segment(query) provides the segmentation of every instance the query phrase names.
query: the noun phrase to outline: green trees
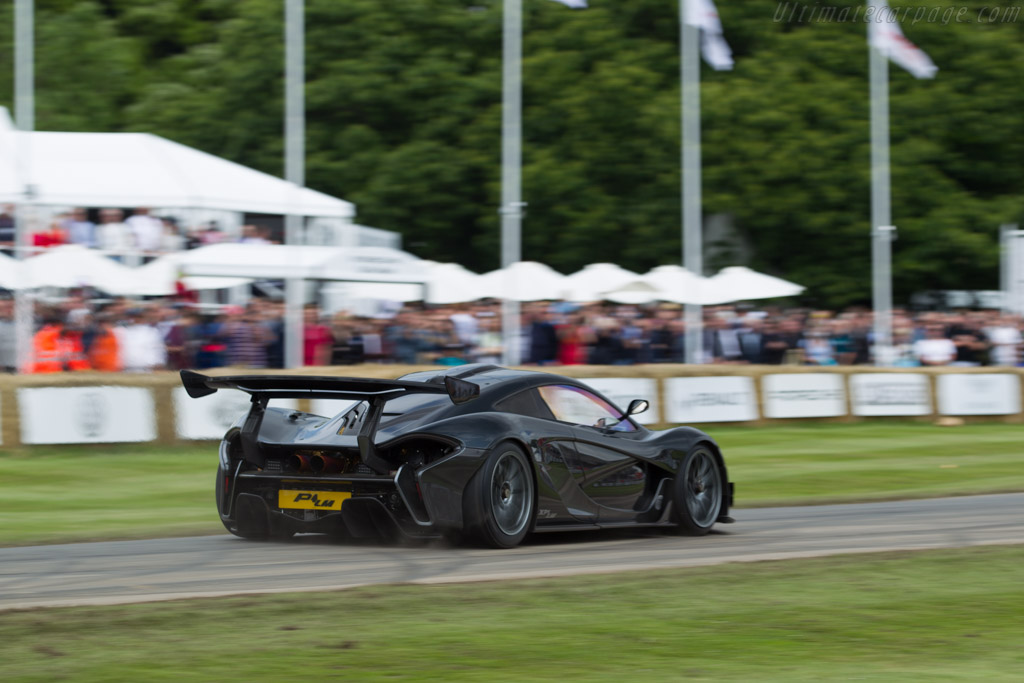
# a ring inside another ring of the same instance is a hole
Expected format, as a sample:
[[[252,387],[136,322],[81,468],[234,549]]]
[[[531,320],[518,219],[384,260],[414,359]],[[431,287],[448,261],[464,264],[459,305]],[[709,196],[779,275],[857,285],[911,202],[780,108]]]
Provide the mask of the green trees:
[[[499,266],[501,0],[307,1],[307,179],[311,187],[357,202],[360,222],[402,232],[408,249],[424,257],[458,261],[481,272]],[[524,255],[568,272],[594,261],[613,261],[637,270],[681,260],[677,0],[592,1],[590,10],[574,11],[547,0],[525,0],[524,71]],[[733,73],[703,73],[704,213],[727,214],[754,254],[750,265],[804,283],[816,304],[838,306],[870,299],[868,82],[864,22],[774,22],[775,4],[719,1],[723,24],[737,59]],[[281,0],[37,0],[37,124],[40,129],[150,131],[272,173],[283,173],[283,5]],[[1024,217],[1024,17],[1005,23],[977,22],[981,2],[967,2],[969,23],[905,23],[904,29],[941,67],[935,81],[917,81],[897,67],[891,68],[893,214],[900,233],[893,250],[896,301],[927,288],[997,288],[997,225]],[[0,69],[0,103],[11,104],[12,69]],[[12,55],[10,22],[0,22],[0,54]],[[0,0],[0,16],[12,16],[12,0]],[[832,2],[853,9],[861,2]]]

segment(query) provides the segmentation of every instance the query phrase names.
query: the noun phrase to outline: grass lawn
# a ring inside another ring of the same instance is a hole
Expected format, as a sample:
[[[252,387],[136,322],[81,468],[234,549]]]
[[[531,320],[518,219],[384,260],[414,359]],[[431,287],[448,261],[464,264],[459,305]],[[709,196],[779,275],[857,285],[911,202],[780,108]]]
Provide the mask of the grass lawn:
[[[886,422],[845,425],[816,423],[758,428],[710,426],[706,429],[724,448],[731,481],[736,482],[738,506],[824,503],[1014,491],[1024,491],[1024,426],[1003,424],[971,425],[951,428],[919,423]],[[166,446],[140,445],[55,447],[0,451],[0,545],[199,534],[224,532],[216,516],[213,499],[216,447],[213,443]]]
[[[0,614],[0,681],[419,680],[530,681],[825,680],[1020,680],[1024,665],[1024,589],[1020,547],[979,548],[738,564],[680,570],[459,585],[370,587],[330,593],[263,596],[105,607],[35,610]]]

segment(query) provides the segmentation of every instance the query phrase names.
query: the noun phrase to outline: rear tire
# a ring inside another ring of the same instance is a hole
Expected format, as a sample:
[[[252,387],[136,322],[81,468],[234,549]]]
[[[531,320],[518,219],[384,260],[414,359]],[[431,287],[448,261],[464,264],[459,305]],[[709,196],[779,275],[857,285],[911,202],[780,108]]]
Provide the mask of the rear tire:
[[[484,464],[471,480],[465,491],[464,504],[464,525],[468,536],[480,544],[496,548],[511,548],[517,546],[526,537],[533,527],[536,499],[532,468],[527,457],[519,447],[509,442],[504,442],[495,447],[488,455]]]
[[[707,534],[716,522],[721,511],[724,497],[724,478],[715,454],[707,444],[699,444],[688,452],[678,470],[675,479],[673,503],[673,518],[680,534],[699,536]]]

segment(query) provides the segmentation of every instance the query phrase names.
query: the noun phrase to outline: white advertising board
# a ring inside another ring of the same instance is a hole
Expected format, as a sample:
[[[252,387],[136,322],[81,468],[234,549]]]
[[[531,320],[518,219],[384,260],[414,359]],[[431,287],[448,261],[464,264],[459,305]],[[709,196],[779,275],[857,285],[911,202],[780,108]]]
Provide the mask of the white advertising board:
[[[198,440],[222,438],[229,427],[242,415],[248,413],[250,406],[250,397],[246,392],[230,389],[222,389],[213,394],[197,399],[190,398],[183,387],[174,388],[173,396],[176,419],[176,433],[179,438]],[[273,399],[267,405],[276,407],[297,408],[297,401],[293,399]]]
[[[665,396],[667,411],[666,421],[673,423],[689,423],[751,421],[758,418],[757,403],[754,382],[750,377],[693,377],[691,378],[672,378],[665,380]]]
[[[918,374],[870,373],[850,375],[850,394],[851,408],[854,415],[863,416],[923,416],[932,414],[930,385],[928,376]]]
[[[635,421],[641,424],[650,424],[657,423],[660,419],[657,386],[656,380],[647,378],[591,378],[579,380],[594,388],[622,410],[626,410],[630,402],[635,399],[643,399],[650,402],[650,406],[647,411],[633,417]]]
[[[843,416],[847,414],[846,397],[843,376],[838,374],[817,373],[795,374],[766,374],[762,379],[764,413],[766,418],[799,418]]]
[[[1020,387],[1018,375],[1002,373],[990,373],[968,374],[939,374],[937,387],[939,412],[944,415],[1001,415],[1014,414],[1021,411]]]
[[[21,441],[25,444],[55,444],[141,442],[156,440],[155,408],[151,392],[147,388],[98,386],[94,387],[22,388],[17,391],[21,426]]]

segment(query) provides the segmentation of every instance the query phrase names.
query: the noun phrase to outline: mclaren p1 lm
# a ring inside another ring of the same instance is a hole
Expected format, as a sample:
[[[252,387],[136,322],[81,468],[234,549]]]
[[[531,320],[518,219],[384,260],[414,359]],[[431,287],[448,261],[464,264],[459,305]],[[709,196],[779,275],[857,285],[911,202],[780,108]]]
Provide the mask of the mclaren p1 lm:
[[[215,502],[227,530],[245,538],[287,537],[295,533],[329,533],[344,536],[449,536],[504,549],[518,545],[530,532],[633,526],[672,526],[687,534],[704,535],[718,522],[728,522],[734,494],[719,447],[706,433],[686,427],[651,432],[632,418],[647,409],[648,401],[634,400],[624,412],[581,381],[548,373],[507,369],[491,365],[468,365],[408,374],[396,380],[298,376],[205,376],[188,370],[180,374],[188,394],[195,399],[225,388],[250,393],[251,409],[229,429],[220,445]],[[352,400],[351,406],[332,417],[268,406],[272,398],[331,398]]]

